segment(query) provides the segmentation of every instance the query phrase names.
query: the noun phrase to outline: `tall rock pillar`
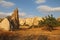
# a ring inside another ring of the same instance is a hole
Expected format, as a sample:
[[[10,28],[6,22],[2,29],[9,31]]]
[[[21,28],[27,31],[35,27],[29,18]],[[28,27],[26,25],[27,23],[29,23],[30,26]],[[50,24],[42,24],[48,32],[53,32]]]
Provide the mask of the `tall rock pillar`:
[[[18,12],[18,8],[16,8],[11,16],[10,21],[11,27],[9,27],[13,30],[15,30],[19,29],[19,17]]]

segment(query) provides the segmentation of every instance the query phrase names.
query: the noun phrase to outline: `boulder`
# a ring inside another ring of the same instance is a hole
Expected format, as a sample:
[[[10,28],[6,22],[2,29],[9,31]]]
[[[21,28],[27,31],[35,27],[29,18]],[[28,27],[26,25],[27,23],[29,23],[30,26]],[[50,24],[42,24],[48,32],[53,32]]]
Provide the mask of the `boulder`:
[[[9,22],[7,18],[4,18],[2,22],[0,24],[0,30],[4,30],[9,31],[10,30],[10,26]]]

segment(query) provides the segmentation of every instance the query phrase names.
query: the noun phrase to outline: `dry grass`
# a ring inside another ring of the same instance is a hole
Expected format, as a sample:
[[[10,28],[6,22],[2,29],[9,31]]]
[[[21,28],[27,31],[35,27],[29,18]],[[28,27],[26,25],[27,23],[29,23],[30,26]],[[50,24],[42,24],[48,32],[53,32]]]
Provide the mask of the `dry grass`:
[[[56,29],[58,30],[53,30],[52,32],[44,30],[41,29],[43,28],[37,28],[27,29],[15,31],[1,31],[0,29],[0,40],[60,40],[60,28],[59,30],[60,26],[59,28]]]

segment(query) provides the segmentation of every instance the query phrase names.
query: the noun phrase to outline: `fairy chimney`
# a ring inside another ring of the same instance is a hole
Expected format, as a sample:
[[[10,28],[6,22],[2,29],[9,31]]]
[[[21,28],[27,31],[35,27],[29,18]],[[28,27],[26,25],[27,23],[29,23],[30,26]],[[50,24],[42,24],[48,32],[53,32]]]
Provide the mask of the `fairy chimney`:
[[[19,20],[18,9],[16,8],[10,18],[10,26],[11,24],[10,29],[13,30],[19,29]]]

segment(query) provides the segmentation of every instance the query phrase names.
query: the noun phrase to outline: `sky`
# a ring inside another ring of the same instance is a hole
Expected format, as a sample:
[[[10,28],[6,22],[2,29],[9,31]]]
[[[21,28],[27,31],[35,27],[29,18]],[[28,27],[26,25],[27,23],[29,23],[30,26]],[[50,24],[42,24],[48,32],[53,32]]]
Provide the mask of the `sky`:
[[[14,9],[17,8],[18,8],[20,17],[32,17],[37,16],[42,17],[53,14],[54,17],[60,17],[60,0],[0,0],[0,17],[4,17],[8,15],[11,15],[12,14]]]

